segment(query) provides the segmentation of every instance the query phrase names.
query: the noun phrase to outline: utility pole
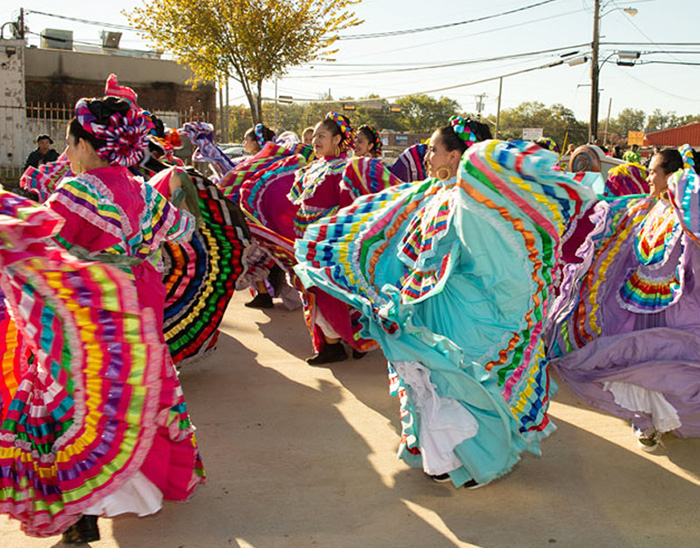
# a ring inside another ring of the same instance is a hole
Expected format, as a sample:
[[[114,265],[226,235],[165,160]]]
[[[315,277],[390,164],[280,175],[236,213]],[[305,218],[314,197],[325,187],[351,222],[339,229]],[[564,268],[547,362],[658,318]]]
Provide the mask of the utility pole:
[[[481,93],[483,94],[477,95],[476,107],[477,105],[478,120],[481,121],[481,114],[483,109],[483,105],[484,99],[485,98],[487,94],[485,93]]]
[[[230,139],[230,111],[229,88],[229,79],[227,75],[226,80],[226,87],[225,98],[226,102],[225,113],[225,123],[224,127],[225,133],[224,141],[229,143]]]
[[[276,132],[278,129],[278,79],[276,76],[275,81],[275,101],[274,106],[275,104],[274,111],[274,127]]]
[[[24,40],[25,36],[25,25],[24,12],[24,8],[20,8],[19,25],[19,38]]]
[[[593,142],[597,139],[598,123],[599,95],[599,67],[598,63],[600,38],[599,34],[600,22],[600,0],[595,0],[594,7],[593,36],[591,59],[591,101],[590,112],[589,135],[589,143]]]
[[[220,85],[219,90],[219,134],[218,138],[223,142],[224,138],[224,108],[223,104],[224,102],[223,89],[223,85]]]
[[[497,112],[495,132],[494,138],[499,139],[500,120],[501,102],[502,90],[503,80],[502,76],[499,80],[499,90],[497,108]]]
[[[609,122],[611,113],[612,97],[610,97],[608,106],[607,115],[605,126],[603,144],[605,146],[607,146],[607,139],[609,126]]]

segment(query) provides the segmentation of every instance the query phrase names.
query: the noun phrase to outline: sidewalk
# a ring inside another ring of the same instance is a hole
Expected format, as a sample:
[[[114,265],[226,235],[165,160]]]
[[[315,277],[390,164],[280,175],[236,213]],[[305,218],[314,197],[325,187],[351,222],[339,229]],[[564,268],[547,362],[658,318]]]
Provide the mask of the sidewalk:
[[[395,457],[399,437],[398,402],[389,396],[384,358],[377,353],[324,368],[312,368],[302,360],[311,353],[301,311],[288,312],[277,303],[275,309],[262,311],[244,308],[248,293],[236,293],[225,318],[218,353],[182,371],[181,378],[210,483],[197,490],[190,504],[166,503],[160,514],[147,518],[124,517],[100,521],[103,540],[90,545],[96,548],[174,548],[283,547],[362,548],[479,546],[484,548],[539,547],[700,547],[700,439],[678,440],[666,435],[666,447],[651,455],[640,452],[626,422],[583,407],[563,385],[551,405],[551,415],[558,429],[542,446],[543,456],[527,455],[508,476],[482,489],[468,490],[431,482],[418,470],[410,469]],[[59,537],[36,539],[25,537],[16,523],[0,516],[0,545],[4,548],[40,548],[60,546]]]

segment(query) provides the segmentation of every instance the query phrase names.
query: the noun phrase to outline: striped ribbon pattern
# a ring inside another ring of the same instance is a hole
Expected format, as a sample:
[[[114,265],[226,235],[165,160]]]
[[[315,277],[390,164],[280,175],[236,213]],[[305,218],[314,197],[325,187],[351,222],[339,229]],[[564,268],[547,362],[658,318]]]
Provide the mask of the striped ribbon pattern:
[[[0,224],[3,236],[0,258],[3,266],[0,278],[8,307],[34,358],[28,361],[30,365],[6,410],[0,433],[0,510],[19,520],[27,533],[41,537],[58,533],[76,521],[84,510],[116,489],[142,465],[156,430],[162,372],[167,354],[148,309],[140,309],[133,283],[120,270],[103,264],[78,261],[64,251],[48,247],[42,239],[56,233],[60,224],[52,212],[3,191],[0,195]],[[23,246],[5,247],[15,231],[24,233]],[[191,428],[180,433],[184,438],[191,437]]]
[[[544,359],[542,329],[549,302],[554,268],[560,256],[560,241],[571,220],[581,215],[594,193],[585,187],[592,184],[594,177],[553,172],[557,157],[533,144],[488,141],[473,146],[464,156],[458,185],[445,189],[434,180],[392,187],[382,192],[360,198],[351,206],[310,226],[302,239],[297,241],[297,258],[302,265],[300,273],[333,295],[364,311],[364,322],[375,322],[391,334],[402,324],[402,308],[437,294],[455,266],[450,264],[455,247],[442,257],[434,251],[439,241],[451,242],[455,214],[487,217],[510,249],[512,274],[529,280],[531,294],[528,307],[518,314],[520,327],[496,337],[501,341],[482,355],[472,355],[469,348],[463,348],[465,363],[479,363],[496,378],[509,408],[523,431],[546,429],[549,380]],[[388,283],[400,290],[401,302],[397,309],[383,287]],[[402,266],[400,272],[390,258],[398,251]]]
[[[605,186],[604,196],[609,197],[630,195],[645,194],[649,194],[649,185],[647,181],[648,172],[647,168],[639,164],[628,163],[615,166],[609,170]]]
[[[249,233],[242,213],[216,186],[191,168],[184,170],[178,167],[178,173],[187,176],[195,186],[203,221],[189,242],[167,242],[164,246],[165,267],[163,277],[167,292],[164,315],[164,336],[174,362],[178,364],[201,357],[214,348],[218,339],[220,325],[226,308],[233,294],[236,282],[243,272],[243,255],[249,241]]]
[[[238,164],[221,179],[217,184],[225,197],[231,200],[238,205],[240,200],[241,185],[250,178],[256,176],[263,170],[267,169],[278,161],[293,154],[288,148],[271,142],[264,144],[263,148],[256,154]]]

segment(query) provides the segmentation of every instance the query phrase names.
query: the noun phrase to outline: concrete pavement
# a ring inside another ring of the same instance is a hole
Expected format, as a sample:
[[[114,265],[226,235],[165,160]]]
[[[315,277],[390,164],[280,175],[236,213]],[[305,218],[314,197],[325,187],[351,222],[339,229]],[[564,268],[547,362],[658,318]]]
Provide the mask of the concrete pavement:
[[[562,385],[550,408],[558,430],[542,444],[543,456],[527,455],[508,476],[482,489],[468,490],[431,482],[418,470],[411,470],[395,457],[399,437],[398,402],[388,395],[385,362],[379,352],[325,368],[310,368],[303,360],[311,351],[300,310],[288,312],[278,304],[271,310],[251,310],[242,306],[249,294],[237,292],[226,315],[218,353],[182,370],[181,378],[207,470],[209,485],[199,488],[189,504],[166,503],[159,514],[147,518],[125,517],[100,521],[103,540],[90,544],[96,548],[169,548],[424,547],[478,546],[487,548],[526,547],[700,547],[700,439],[678,440],[666,435],[665,447],[651,455],[640,452],[626,422],[585,407]],[[58,537],[39,539],[26,538],[15,522],[0,516],[0,546],[4,548],[32,548],[62,546]]]

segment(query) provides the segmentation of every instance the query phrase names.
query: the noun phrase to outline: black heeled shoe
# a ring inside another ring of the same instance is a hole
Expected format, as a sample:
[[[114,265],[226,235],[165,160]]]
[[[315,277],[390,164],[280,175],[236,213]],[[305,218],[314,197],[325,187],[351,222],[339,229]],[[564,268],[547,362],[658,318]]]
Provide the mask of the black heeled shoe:
[[[249,308],[266,309],[274,308],[274,304],[270,295],[266,293],[258,293],[253,300],[243,305]]]
[[[80,520],[63,532],[62,537],[62,542],[65,544],[84,544],[101,540],[97,522],[98,516],[92,515],[83,515]]]
[[[321,351],[314,356],[306,359],[306,362],[310,365],[321,365],[339,362],[346,360],[348,356],[342,344],[343,343],[334,343],[330,344],[326,343]]]

